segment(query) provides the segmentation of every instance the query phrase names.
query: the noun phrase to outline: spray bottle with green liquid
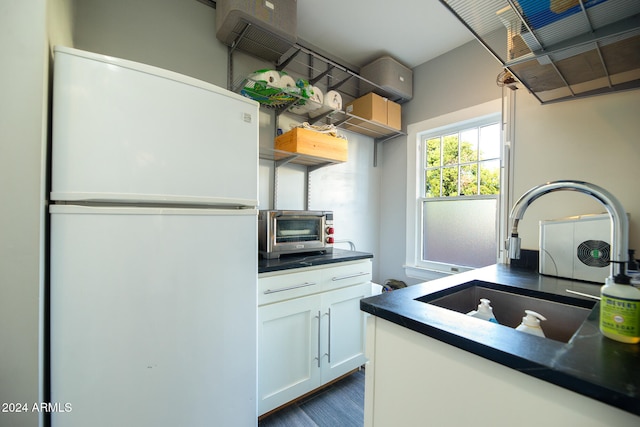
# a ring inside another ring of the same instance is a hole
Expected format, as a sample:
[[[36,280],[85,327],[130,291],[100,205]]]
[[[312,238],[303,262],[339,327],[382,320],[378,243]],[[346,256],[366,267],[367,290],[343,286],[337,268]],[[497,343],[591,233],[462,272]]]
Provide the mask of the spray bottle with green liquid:
[[[623,272],[615,276],[606,278],[605,284],[601,289],[600,316],[600,330],[603,335],[614,340],[626,343],[640,343],[640,290],[631,285],[630,281],[630,277]]]

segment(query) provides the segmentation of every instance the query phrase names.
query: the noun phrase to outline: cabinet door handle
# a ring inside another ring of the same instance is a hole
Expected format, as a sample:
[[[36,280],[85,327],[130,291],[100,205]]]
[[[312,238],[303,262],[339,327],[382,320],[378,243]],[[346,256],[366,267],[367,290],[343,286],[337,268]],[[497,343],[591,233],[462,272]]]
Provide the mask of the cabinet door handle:
[[[361,272],[359,273],[352,274],[341,276],[337,276],[332,278],[332,281],[337,281],[350,278],[368,275],[370,273],[366,272]]]
[[[291,290],[315,285],[317,284],[314,282],[306,282],[301,284],[300,284],[282,288],[274,289],[275,290],[268,289],[264,291],[264,294],[269,294],[274,293]]]
[[[321,315],[321,311],[318,311],[318,312],[317,316],[313,316],[318,319],[318,326],[317,331],[318,329],[318,333],[317,335],[318,339],[317,346],[318,344],[317,351],[317,357],[315,358],[317,361],[317,365],[319,369],[321,365],[321,354],[320,356],[321,348],[321,336],[320,331]]]
[[[331,362],[331,310],[329,307],[327,313],[328,319],[328,337],[327,346],[328,352],[326,353],[328,360],[329,365]]]

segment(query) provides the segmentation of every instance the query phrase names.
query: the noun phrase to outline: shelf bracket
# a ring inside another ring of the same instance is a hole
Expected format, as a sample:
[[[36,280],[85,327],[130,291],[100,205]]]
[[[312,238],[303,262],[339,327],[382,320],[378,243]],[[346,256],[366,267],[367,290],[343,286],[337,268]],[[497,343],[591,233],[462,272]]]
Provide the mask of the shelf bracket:
[[[275,108],[275,112],[277,118],[279,116],[283,113],[290,107],[300,101],[298,100],[300,99],[295,99],[291,101],[290,101],[283,105],[279,107]]]
[[[314,124],[319,122],[323,120],[328,117],[336,111],[331,110],[312,118],[310,116],[309,119],[309,123]]]
[[[322,163],[320,164],[307,166],[307,172],[309,173],[322,168],[328,166],[335,164],[336,163],[329,162],[325,162],[327,163]]]
[[[347,117],[341,120],[336,121],[334,124],[336,127],[340,127],[343,124],[349,120],[350,120],[350,117],[347,116]]]
[[[251,25],[250,23],[246,23],[245,27],[243,29],[236,39],[233,41],[232,45],[228,47],[228,61],[227,84],[227,89],[236,92],[235,88],[233,88],[233,77],[234,73],[233,62],[233,54],[235,50],[239,45],[241,41],[245,36]]]
[[[350,75],[349,76],[333,85],[328,88],[328,91],[337,89],[341,86],[343,85],[353,77],[354,76]]]
[[[287,59],[278,64],[277,63],[276,69],[277,71],[281,71],[287,67],[295,58],[301,51],[301,49],[297,47],[297,50],[290,55]]]
[[[335,67],[333,65],[329,65],[327,69],[319,74],[319,75],[309,80],[310,85],[314,85],[324,77],[330,73]]]
[[[294,155],[278,160],[275,161],[275,167],[278,168],[289,163],[289,162],[293,161],[299,157],[301,157],[298,155]]]
[[[378,152],[380,141],[377,139],[375,139],[374,142],[373,162],[373,167],[377,167],[378,161]]]

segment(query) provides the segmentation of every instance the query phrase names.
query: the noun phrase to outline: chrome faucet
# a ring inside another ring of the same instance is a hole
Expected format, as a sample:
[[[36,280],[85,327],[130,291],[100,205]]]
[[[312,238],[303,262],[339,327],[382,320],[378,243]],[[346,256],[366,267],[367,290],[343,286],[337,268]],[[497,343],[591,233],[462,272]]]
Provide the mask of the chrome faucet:
[[[527,207],[537,199],[544,195],[552,192],[565,190],[580,192],[592,196],[603,204],[612,220],[610,264],[611,276],[616,283],[629,283],[629,279],[625,273],[625,266],[628,259],[628,239],[629,227],[627,215],[622,205],[610,192],[596,185],[581,181],[562,180],[550,182],[534,187],[522,195],[515,203],[510,214],[510,220],[513,220],[511,235],[506,243],[510,259],[519,259],[521,239],[518,235],[518,223],[523,217]],[[615,264],[619,265],[618,272],[615,271]]]

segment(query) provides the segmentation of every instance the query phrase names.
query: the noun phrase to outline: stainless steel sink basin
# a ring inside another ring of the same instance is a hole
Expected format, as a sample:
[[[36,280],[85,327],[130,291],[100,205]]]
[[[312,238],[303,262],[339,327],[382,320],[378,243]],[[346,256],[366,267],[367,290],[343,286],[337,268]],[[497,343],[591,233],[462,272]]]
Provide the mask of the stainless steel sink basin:
[[[548,320],[541,322],[541,326],[547,338],[563,342],[568,342],[590,313],[596,301],[586,300],[519,288],[480,281],[472,281],[455,287],[421,297],[415,300],[465,314],[477,308],[481,298],[486,298],[490,300],[494,315],[500,324],[508,327],[515,328],[520,324],[524,315],[524,310],[533,310],[543,315]]]

